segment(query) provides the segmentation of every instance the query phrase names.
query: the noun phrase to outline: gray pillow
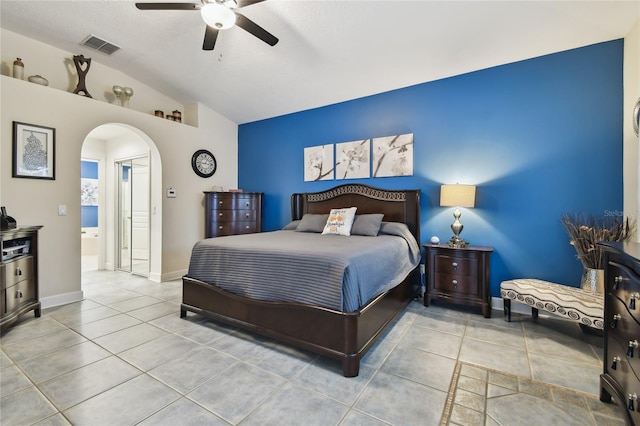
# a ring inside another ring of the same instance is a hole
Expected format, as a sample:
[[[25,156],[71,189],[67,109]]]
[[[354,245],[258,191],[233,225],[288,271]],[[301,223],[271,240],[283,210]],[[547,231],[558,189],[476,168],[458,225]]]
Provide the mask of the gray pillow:
[[[384,214],[362,214],[360,215],[356,215],[351,231],[351,235],[377,236],[383,219]]]
[[[329,217],[329,214],[304,214],[297,227],[295,231],[302,232],[315,232],[320,233],[323,231],[327,221]]]
[[[283,229],[284,230],[296,230],[297,227],[300,222],[300,220],[296,220],[287,224]]]

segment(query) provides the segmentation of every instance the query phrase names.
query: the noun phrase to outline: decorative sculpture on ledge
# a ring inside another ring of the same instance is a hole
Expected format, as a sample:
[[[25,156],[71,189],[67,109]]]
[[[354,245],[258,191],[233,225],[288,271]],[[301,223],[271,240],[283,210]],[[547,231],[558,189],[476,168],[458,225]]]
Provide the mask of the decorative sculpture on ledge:
[[[81,91],[85,97],[93,98],[86,89],[85,77],[90,67],[91,62],[91,58],[85,58],[84,55],[74,55],[73,59],[78,75],[79,80],[76,89],[72,92],[75,94],[80,94]],[[83,70],[83,65],[87,65]]]

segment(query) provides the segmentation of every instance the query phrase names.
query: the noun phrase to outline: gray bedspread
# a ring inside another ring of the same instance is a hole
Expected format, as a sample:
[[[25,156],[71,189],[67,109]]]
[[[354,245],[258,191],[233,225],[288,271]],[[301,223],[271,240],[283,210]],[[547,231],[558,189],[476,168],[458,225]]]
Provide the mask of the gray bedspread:
[[[269,301],[299,302],[349,312],[357,310],[374,297],[398,285],[419,264],[421,256],[418,244],[404,223],[383,223],[379,236],[344,236],[299,232],[288,230],[213,238],[200,241],[193,248],[189,267],[188,276],[220,287],[230,292],[254,299]]]

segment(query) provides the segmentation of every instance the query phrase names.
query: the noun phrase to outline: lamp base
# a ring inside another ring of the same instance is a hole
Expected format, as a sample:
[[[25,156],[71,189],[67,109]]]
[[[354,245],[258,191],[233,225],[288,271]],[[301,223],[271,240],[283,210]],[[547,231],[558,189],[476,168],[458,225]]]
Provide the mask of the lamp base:
[[[463,248],[466,246],[466,242],[457,236],[452,236],[448,243],[449,247],[456,248]]]

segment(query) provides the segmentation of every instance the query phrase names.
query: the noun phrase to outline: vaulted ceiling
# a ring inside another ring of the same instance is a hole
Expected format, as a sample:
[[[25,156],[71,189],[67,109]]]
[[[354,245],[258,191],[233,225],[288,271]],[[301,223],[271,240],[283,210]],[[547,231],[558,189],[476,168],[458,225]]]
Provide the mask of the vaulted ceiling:
[[[202,51],[205,25],[198,11],[140,11],[132,1],[65,1],[1,0],[0,5],[0,26],[8,30],[74,53],[92,57],[96,61],[117,69],[184,103],[198,101],[240,124],[326,105],[542,55],[625,37],[640,17],[640,1],[633,1],[489,1],[269,0],[241,7],[241,13],[277,37],[279,41],[273,48],[237,26],[220,32],[214,51]],[[110,57],[78,44],[91,33],[122,47]]]

